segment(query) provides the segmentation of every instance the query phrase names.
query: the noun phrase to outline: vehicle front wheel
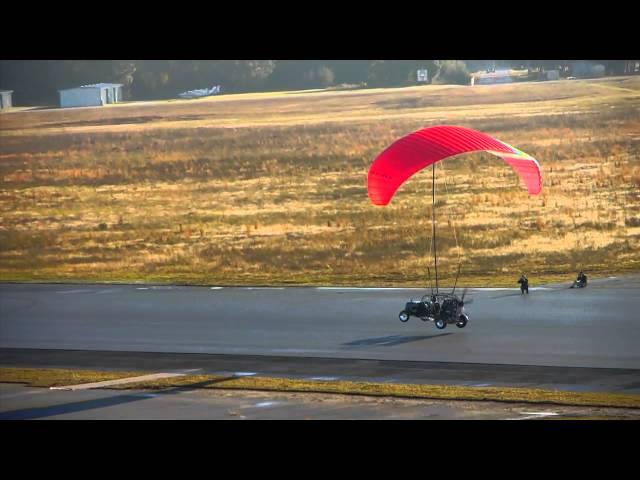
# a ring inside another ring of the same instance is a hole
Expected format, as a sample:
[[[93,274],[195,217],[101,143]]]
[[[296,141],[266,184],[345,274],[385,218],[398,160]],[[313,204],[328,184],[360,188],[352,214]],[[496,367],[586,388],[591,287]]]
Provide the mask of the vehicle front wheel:
[[[463,328],[467,325],[468,321],[468,317],[465,315],[460,315],[458,321],[457,323],[456,321],[456,326],[459,328]]]
[[[447,323],[442,319],[437,319],[435,322],[435,324],[438,329],[442,329],[446,328]]]
[[[404,323],[405,322],[407,322],[409,318],[409,314],[405,311],[404,310],[399,313],[399,320]]]

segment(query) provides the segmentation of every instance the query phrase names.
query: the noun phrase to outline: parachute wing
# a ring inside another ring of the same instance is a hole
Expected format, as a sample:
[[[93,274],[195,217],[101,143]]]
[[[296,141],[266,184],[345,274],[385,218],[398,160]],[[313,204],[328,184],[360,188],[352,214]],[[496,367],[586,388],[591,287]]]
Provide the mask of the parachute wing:
[[[415,173],[437,162],[452,156],[464,153],[484,151],[500,157],[513,168],[524,181],[530,194],[535,195],[539,194],[542,188],[542,178],[540,165],[534,158],[510,145],[481,132],[458,126],[436,126],[422,129],[399,139],[382,152],[373,163],[368,174],[368,193],[371,200],[375,205],[387,205],[401,185]]]

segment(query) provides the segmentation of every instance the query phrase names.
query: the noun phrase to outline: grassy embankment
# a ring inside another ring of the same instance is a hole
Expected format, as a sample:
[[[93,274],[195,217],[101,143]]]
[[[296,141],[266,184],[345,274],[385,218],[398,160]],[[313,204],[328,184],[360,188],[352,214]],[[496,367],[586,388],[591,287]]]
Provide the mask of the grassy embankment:
[[[468,155],[443,162],[439,172],[439,272],[448,284],[455,273],[458,252],[464,257],[461,285],[512,286],[522,270],[528,273],[533,283],[571,279],[580,267],[595,276],[640,271],[640,81],[637,76],[595,80],[466,87],[429,86],[395,89],[235,95],[191,101],[154,102],[75,110],[31,111],[0,115],[0,281],[146,281],[229,285],[238,284],[425,285],[430,237],[430,171],[410,179],[387,208],[373,207],[366,196],[366,171],[377,154],[399,136],[428,125],[447,123],[481,129],[537,157],[544,168],[544,193],[531,198],[513,171],[499,159],[487,154]],[[460,250],[456,250],[452,226],[456,227]]]

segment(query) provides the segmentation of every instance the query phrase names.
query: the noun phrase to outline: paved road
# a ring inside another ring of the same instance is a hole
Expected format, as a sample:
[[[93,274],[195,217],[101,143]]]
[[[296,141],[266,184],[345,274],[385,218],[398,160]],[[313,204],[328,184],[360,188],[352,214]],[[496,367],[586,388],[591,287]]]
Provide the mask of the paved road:
[[[55,391],[47,389],[27,387],[22,385],[0,384],[0,420],[63,420],[166,419],[223,419],[234,420],[315,419],[401,419],[529,420],[563,418],[588,418],[593,416],[637,420],[640,416],[639,410],[578,407],[550,406],[488,402],[414,400],[318,394],[258,392],[229,392],[181,389],[169,389],[158,392],[135,390],[121,391],[109,390]]]
[[[62,285],[0,284],[0,348],[24,348],[148,352],[201,353],[444,362],[459,362],[492,364],[640,369],[640,278],[594,280],[586,290],[568,290],[566,286],[532,287],[530,296],[521,296],[517,290],[470,290],[473,303],[467,307],[472,320],[464,330],[451,326],[442,331],[413,317],[406,325],[398,322],[397,313],[410,297],[418,298],[422,291],[412,289],[225,288],[125,285]]]
[[[387,383],[455,385],[474,387],[522,387],[584,392],[611,392],[640,394],[640,369],[587,368],[583,367],[552,367],[445,362],[427,362],[384,360],[375,360],[279,356],[200,354],[137,352],[116,352],[69,350],[23,349],[0,349],[0,366],[24,368],[55,368],[88,370],[137,371],[151,373],[180,373],[211,374],[227,376],[249,375],[331,381],[361,381]]]

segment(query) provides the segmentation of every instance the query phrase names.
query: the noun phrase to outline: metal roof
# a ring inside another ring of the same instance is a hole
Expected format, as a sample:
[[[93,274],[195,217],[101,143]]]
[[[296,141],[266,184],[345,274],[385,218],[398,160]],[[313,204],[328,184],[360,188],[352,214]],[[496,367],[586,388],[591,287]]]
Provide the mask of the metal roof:
[[[82,86],[64,89],[60,89],[59,91],[74,90],[74,89],[83,88],[101,88],[118,87],[122,87],[123,85],[124,84],[110,83],[98,83],[96,84],[84,85]]]

